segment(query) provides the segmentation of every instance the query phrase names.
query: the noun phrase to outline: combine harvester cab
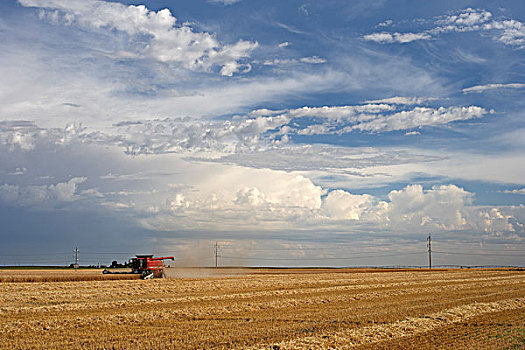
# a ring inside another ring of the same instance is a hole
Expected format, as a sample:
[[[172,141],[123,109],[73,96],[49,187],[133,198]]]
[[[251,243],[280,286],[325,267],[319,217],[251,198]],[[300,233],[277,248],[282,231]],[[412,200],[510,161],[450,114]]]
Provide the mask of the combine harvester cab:
[[[164,266],[163,261],[166,260],[174,260],[174,257],[153,257],[153,255],[137,255],[136,257],[131,259],[129,266],[133,269],[129,272],[115,272],[107,270],[103,270],[103,274],[140,274],[141,279],[165,278]]]
[[[131,260],[132,273],[140,274],[142,279],[165,278],[165,276],[163,260],[174,260],[174,257],[153,257],[153,255],[138,255]]]

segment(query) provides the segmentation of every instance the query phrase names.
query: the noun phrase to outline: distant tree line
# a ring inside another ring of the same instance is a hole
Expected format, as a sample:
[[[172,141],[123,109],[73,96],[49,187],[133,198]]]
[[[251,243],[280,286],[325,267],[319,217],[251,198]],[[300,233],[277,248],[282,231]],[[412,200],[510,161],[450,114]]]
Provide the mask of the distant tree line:
[[[77,267],[81,268],[126,268],[131,267],[131,261],[123,262],[125,263],[120,263],[116,260],[113,260],[110,266],[102,265],[96,265],[80,266]],[[69,268],[74,268],[75,266],[75,264],[73,263],[69,265]]]
[[[82,269],[86,268],[93,269],[103,268],[107,268],[109,266],[103,265],[92,265],[80,266],[79,264],[78,268],[82,268]],[[69,268],[75,268],[75,264],[73,263],[72,262],[69,266]]]
[[[128,262],[121,263],[123,264],[117,262],[119,261],[114,260],[109,267],[112,268],[123,268],[130,267],[131,265],[131,264],[128,260]]]

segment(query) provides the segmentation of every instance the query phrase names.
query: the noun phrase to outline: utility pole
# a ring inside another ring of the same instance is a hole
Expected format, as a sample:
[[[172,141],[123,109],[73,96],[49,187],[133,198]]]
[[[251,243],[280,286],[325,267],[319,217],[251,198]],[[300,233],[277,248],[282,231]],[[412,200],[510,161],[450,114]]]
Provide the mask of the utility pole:
[[[215,247],[215,268],[218,268],[218,243],[216,240]]]
[[[432,249],[431,251],[431,235],[429,235],[427,239],[428,254],[429,262],[429,269],[433,268],[432,267],[431,258]]]
[[[78,265],[78,249],[76,246],[74,253],[75,251],[75,262],[74,266],[76,272],[77,271]]]

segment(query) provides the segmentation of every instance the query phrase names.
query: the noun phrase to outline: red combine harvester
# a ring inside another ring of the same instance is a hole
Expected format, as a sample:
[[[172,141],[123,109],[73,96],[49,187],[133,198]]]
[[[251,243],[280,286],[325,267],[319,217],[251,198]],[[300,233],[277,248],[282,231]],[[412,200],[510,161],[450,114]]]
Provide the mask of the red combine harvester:
[[[142,279],[163,278],[165,277],[164,267],[163,260],[174,260],[174,257],[153,257],[153,255],[137,255],[136,257],[131,259],[129,264],[132,270],[133,271],[127,272],[115,272],[107,270],[102,271],[105,274],[140,274]]]

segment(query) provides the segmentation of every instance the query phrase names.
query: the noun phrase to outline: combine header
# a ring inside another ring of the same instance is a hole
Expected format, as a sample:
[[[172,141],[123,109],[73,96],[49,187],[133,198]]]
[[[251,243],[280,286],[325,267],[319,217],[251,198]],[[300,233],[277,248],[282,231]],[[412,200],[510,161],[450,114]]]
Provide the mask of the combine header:
[[[141,279],[164,278],[165,276],[163,260],[174,260],[174,257],[153,257],[153,255],[137,255],[136,257],[131,259],[129,265],[133,271],[127,272],[115,272],[107,270],[102,271],[105,274],[141,274]]]

